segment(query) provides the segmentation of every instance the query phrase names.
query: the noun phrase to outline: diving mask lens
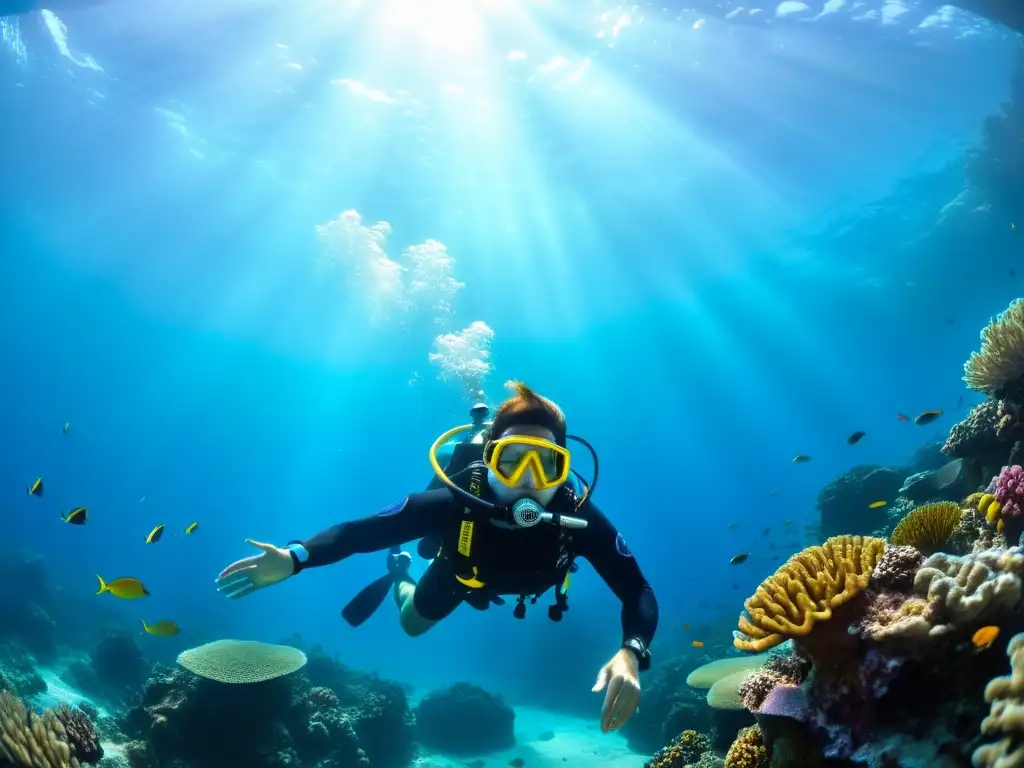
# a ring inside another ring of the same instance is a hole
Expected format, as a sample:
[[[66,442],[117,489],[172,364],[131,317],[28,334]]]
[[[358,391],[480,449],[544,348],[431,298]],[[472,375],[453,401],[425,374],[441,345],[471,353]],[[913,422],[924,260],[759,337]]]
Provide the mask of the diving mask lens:
[[[542,490],[561,486],[569,477],[570,454],[568,450],[549,441],[538,438],[523,436],[514,436],[500,439],[494,443],[488,466],[502,483],[510,487],[519,487],[530,474],[529,486],[535,489]]]

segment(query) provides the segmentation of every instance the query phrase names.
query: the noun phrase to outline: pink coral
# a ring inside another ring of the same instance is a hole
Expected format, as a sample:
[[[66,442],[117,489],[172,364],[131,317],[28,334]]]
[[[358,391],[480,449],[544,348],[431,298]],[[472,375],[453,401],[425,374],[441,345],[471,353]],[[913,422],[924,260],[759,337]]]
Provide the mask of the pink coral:
[[[995,482],[995,495],[1000,504],[1000,513],[1003,518],[1016,518],[1021,516],[1022,509],[1021,505],[1024,500],[1024,469],[1019,465],[1003,467]]]

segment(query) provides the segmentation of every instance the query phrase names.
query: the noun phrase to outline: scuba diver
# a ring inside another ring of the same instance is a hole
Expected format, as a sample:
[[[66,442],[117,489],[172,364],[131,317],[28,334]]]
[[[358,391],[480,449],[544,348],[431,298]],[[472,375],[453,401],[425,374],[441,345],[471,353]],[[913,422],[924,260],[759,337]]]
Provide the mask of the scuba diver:
[[[619,728],[635,713],[640,697],[639,672],[650,668],[650,645],[658,623],[658,605],[654,594],[621,534],[590,500],[598,478],[598,458],[588,441],[568,434],[562,409],[520,382],[508,383],[514,394],[500,405],[480,444],[480,459],[448,474],[438,461],[438,448],[456,435],[475,429],[473,424],[454,428],[437,438],[428,455],[442,487],[405,496],[369,517],[339,523],[307,539],[280,546],[246,540],[262,552],[231,564],[218,575],[217,589],[233,600],[286,580],[308,568],[330,565],[352,555],[387,550],[387,573],[360,593],[341,613],[352,626],[359,626],[393,593],[403,630],[412,637],[423,634],[465,602],[480,610],[503,603],[502,595],[516,595],[515,618],[524,619],[528,606],[553,587],[554,603],[548,607],[548,618],[559,622],[568,607],[567,590],[579,556],[587,559],[621,602],[622,645],[599,672],[593,692],[606,691],[600,718],[603,733]],[[594,476],[589,486],[577,475],[580,494],[573,489],[569,438],[587,448],[594,459]],[[418,583],[409,572],[413,557],[399,549],[405,542],[431,539],[438,545]]]

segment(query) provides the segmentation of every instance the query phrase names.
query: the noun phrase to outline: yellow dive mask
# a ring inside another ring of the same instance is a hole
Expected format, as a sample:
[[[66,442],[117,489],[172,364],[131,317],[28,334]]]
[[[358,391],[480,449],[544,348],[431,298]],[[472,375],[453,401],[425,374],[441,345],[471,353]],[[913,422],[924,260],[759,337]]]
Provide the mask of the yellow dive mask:
[[[483,460],[496,478],[505,485],[512,488],[520,487],[528,472],[533,482],[527,487],[537,490],[545,490],[561,486],[569,479],[571,453],[565,448],[543,438],[523,435],[512,435],[490,442],[485,447]]]

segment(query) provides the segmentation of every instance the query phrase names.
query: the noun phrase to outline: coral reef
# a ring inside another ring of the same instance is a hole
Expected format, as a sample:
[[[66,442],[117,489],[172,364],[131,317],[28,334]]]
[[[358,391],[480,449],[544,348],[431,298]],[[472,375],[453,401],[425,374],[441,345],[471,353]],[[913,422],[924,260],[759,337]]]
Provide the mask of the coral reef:
[[[705,753],[709,751],[711,747],[710,741],[706,735],[694,730],[685,730],[674,739],[665,747],[655,753],[651,760],[644,763],[644,768],[683,768],[697,763]]]
[[[758,587],[754,595],[744,602],[746,616],[741,615],[734,644],[737,649],[748,652],[760,652],[776,646],[788,638],[808,636],[816,624],[831,619],[833,610],[843,605],[867,587],[872,574],[886,547],[884,539],[856,536],[839,536],[828,539],[822,546],[809,547],[794,555]]]
[[[1018,543],[1022,531],[1024,531],[1024,516],[1022,516],[1022,501],[1024,501],[1024,469],[1020,465],[1004,466],[997,477],[993,480],[992,488],[998,507],[993,513],[998,516],[999,530],[1003,532],[1009,541]],[[995,503],[989,506],[996,507]]]
[[[1011,768],[1024,764],[1024,632],[1014,636],[1006,647],[1011,666],[1011,675],[992,679],[985,688],[984,700],[992,705],[990,711],[981,724],[981,733],[986,737],[1001,737],[998,741],[980,746],[973,753],[972,760],[975,768]]]
[[[760,727],[755,725],[741,730],[729,750],[725,758],[725,768],[766,768],[768,764],[768,754],[763,742],[762,735]]]
[[[978,462],[983,468],[982,475],[990,476],[998,471],[998,467],[1006,464],[1014,447],[1014,443],[1004,426],[1001,430],[1000,425],[1005,416],[998,401],[986,400],[973,408],[965,419],[952,428],[943,447],[943,451],[950,456]]]
[[[46,710],[40,715],[32,714],[22,701],[9,692],[0,692],[0,764],[20,768],[76,768],[82,763],[96,763],[103,755],[91,722],[83,712],[64,707],[56,711]]]
[[[445,689],[428,693],[415,709],[418,743],[448,754],[481,754],[503,750],[515,746],[514,725],[515,713],[501,697],[468,683],[457,683]]]
[[[872,465],[862,465],[855,467],[835,479],[821,490],[817,499],[817,507],[820,514],[822,536],[831,536],[854,533],[869,535],[884,527],[888,521],[885,509],[871,509],[870,504],[878,499],[895,499],[908,473],[905,469]]]
[[[93,764],[99,761],[103,756],[103,750],[93,722],[83,710],[62,703],[53,711],[52,716],[63,726],[65,738],[69,746],[71,755],[80,762]]]
[[[943,548],[958,525],[963,513],[959,504],[952,502],[938,502],[917,507],[901,520],[890,536],[891,543],[897,546],[910,546],[926,554],[931,554]]]
[[[414,750],[412,714],[401,686],[347,669],[315,650],[303,674],[287,673],[250,683],[236,682],[244,678],[260,678],[293,667],[299,658],[292,654],[287,662],[267,651],[245,665],[223,647],[197,663],[194,655],[188,661],[205,672],[236,681],[222,682],[183,670],[157,666],[144,687],[140,702],[124,714],[119,725],[128,738],[145,744],[133,747],[133,765],[141,768],[185,761],[192,768],[254,768],[330,761],[333,768],[403,768],[410,763]]]
[[[621,730],[630,748],[638,753],[652,754],[668,743],[678,734],[687,729],[693,729],[703,732],[711,731],[712,717],[705,704],[705,694],[696,692],[692,688],[709,689],[723,674],[715,674],[713,670],[703,678],[695,678],[697,684],[689,682],[687,673],[692,663],[687,657],[669,658],[656,665],[647,673],[643,682],[643,705]],[[748,665],[750,657],[736,657]],[[695,670],[690,676],[697,675],[701,670]]]
[[[40,693],[46,690],[46,683],[36,670],[36,662],[32,655],[22,646],[14,642],[8,642],[0,646],[0,690],[7,689],[22,697],[29,697]]]
[[[870,583],[875,588],[900,592],[907,592],[912,589],[917,571],[924,559],[924,554],[914,546],[896,544],[894,540],[892,545],[888,546],[878,563],[872,575]]]

